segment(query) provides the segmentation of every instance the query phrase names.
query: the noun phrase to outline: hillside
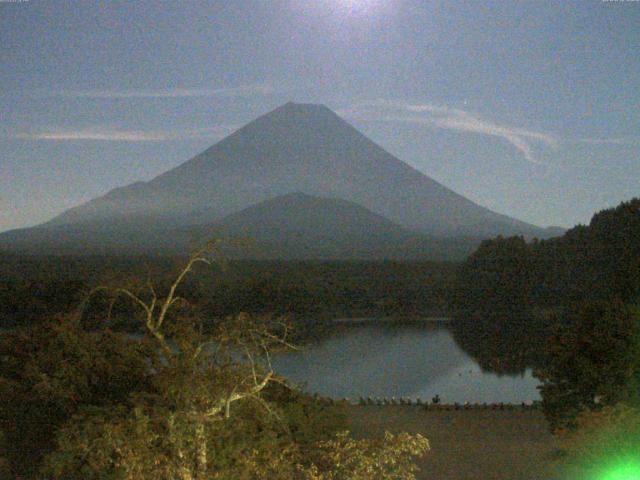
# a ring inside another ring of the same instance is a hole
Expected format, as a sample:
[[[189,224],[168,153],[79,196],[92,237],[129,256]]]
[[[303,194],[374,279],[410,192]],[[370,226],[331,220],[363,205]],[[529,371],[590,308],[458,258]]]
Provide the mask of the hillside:
[[[190,234],[199,239],[213,238],[232,239],[246,239],[250,241],[250,245],[227,252],[234,256],[269,259],[436,259],[460,260],[470,253],[479,243],[481,239],[465,238],[449,239],[430,237],[412,232],[354,203],[345,200],[321,198],[300,193],[293,193],[270,199],[231,215],[221,221],[209,226],[202,226],[189,229]]]
[[[487,308],[492,311],[500,310],[525,311],[534,307],[551,307],[587,301],[613,301],[632,302],[640,300],[640,199],[636,198],[595,214],[589,225],[579,225],[567,231],[563,236],[542,241],[526,243],[524,239],[516,237],[487,240],[465,261],[459,273],[458,307],[464,310],[479,311]]]
[[[38,254],[44,251],[51,254],[112,255],[185,254],[211,239],[225,240],[222,251],[228,258],[298,260],[313,259],[336,260],[462,260],[477,247],[482,239],[466,237],[452,238],[433,237],[412,232],[354,203],[345,200],[322,198],[299,193],[292,193],[264,201],[210,224],[171,227],[160,219],[136,217],[107,222],[94,221],[68,225],[46,225],[38,228],[12,231],[0,236],[0,250],[16,250],[20,253]]]
[[[190,160],[148,182],[139,182],[117,189],[66,212],[40,226],[0,234],[0,248],[23,251],[36,250],[47,252],[59,250],[90,252],[140,250],[150,246],[157,250],[172,249],[189,241],[185,238],[167,237],[166,231],[182,230],[192,225],[209,225],[261,202],[295,192],[326,198],[336,198],[355,203],[405,230],[436,237],[457,238],[461,237],[484,238],[500,234],[547,237],[555,233],[490,211],[453,192],[390,154],[363,135],[325,106],[289,103],[258,118]],[[355,227],[349,231],[353,238],[367,238],[366,228],[356,233]],[[379,218],[373,222],[379,226],[384,222]]]

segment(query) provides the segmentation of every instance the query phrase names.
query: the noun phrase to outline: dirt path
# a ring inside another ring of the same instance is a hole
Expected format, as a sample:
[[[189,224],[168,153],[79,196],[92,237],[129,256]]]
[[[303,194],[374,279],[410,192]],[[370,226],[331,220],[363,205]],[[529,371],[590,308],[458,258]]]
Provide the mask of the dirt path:
[[[553,436],[548,432],[546,423],[541,412],[534,410],[487,410],[427,411],[417,406],[350,406],[348,410],[352,432],[357,436],[380,435],[386,430],[393,432],[403,431],[422,434],[430,440],[431,450],[419,464],[421,469],[417,478],[427,480],[547,480],[552,478],[550,467],[557,444]]]

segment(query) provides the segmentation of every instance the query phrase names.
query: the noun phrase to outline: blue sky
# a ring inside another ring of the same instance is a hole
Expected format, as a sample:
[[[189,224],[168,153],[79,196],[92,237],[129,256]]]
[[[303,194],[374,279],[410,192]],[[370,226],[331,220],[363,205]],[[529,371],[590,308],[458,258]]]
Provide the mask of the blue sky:
[[[447,186],[489,208],[536,224],[568,226],[588,222],[593,212],[640,194],[640,1],[533,2],[429,2],[422,0],[272,0],[208,2],[63,2],[30,0],[0,3],[0,231],[42,222],[70,207],[134,181],[146,180],[183,162],[253,118],[288,101],[324,103],[392,153]]]

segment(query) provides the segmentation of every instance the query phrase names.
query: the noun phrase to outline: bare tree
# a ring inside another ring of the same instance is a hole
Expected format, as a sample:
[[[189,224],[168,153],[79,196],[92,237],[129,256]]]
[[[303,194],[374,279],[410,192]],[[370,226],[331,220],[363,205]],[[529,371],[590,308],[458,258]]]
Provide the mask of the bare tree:
[[[202,479],[207,476],[209,455],[207,426],[230,418],[233,403],[250,400],[260,404],[269,415],[278,416],[260,394],[271,382],[287,383],[274,372],[270,357],[273,351],[282,348],[296,348],[287,339],[289,327],[284,320],[256,319],[244,314],[218,321],[209,334],[203,334],[203,320],[178,310],[190,309],[191,303],[179,294],[180,285],[199,263],[210,265],[216,261],[210,255],[217,243],[211,242],[190,256],[164,295],[158,293],[151,280],[147,281],[144,289],[101,285],[90,292],[85,306],[93,295],[105,291],[110,297],[109,317],[115,301],[124,296],[142,309],[145,332],[158,346],[161,352],[166,376],[172,376],[171,382],[180,386],[170,397],[174,413],[165,420],[169,435],[176,447],[177,475],[183,480]],[[195,455],[187,453],[181,445],[195,442]],[[194,442],[184,442],[185,427]]]
[[[273,352],[281,348],[295,348],[288,340],[288,326],[285,322],[253,317],[243,314],[217,322],[210,328],[204,329],[202,320],[187,300],[179,294],[181,284],[197,263],[211,264],[214,260],[208,255],[215,242],[199,250],[190,257],[163,294],[149,282],[139,288],[99,286],[91,294],[102,291],[111,295],[111,307],[118,298],[124,297],[140,307],[147,339],[160,353],[161,360],[154,363],[154,387],[132,398],[130,405],[88,412],[70,422],[58,434],[59,450],[49,458],[48,478],[82,479],[103,477],[104,472],[113,472],[125,480],[156,479],[202,480],[209,479],[244,478],[278,480],[334,480],[338,478],[415,480],[413,458],[421,456],[429,449],[428,441],[419,435],[386,435],[381,441],[352,440],[346,431],[329,440],[308,444],[303,449],[291,433],[292,420],[281,417],[281,405],[266,395],[269,386],[277,382],[287,384],[274,371],[271,361]],[[77,472],[88,465],[92,466],[78,476]],[[224,445],[227,438],[236,443]]]

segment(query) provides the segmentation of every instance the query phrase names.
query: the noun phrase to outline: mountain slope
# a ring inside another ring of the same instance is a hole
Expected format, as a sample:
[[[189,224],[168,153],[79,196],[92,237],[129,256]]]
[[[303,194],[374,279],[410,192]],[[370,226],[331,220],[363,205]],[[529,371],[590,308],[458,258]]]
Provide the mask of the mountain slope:
[[[295,192],[318,197],[340,199],[368,210],[367,215],[361,213],[333,220],[347,222],[333,232],[354,244],[367,245],[369,228],[374,224],[386,231],[401,226],[407,236],[410,232],[435,238],[484,238],[502,234],[546,238],[553,232],[492,212],[455,193],[391,155],[359,132],[325,106],[289,103],[258,118],[190,160],[148,182],[139,182],[113,190],[101,197],[69,210],[41,226],[0,234],[0,248],[32,252],[131,253],[142,251],[174,251],[184,249],[192,232],[187,227],[195,225],[210,225],[259,203]],[[296,196],[278,200],[282,215],[298,215],[291,225],[308,220],[293,203],[310,201]],[[333,240],[322,236],[324,225],[311,222],[304,229],[304,236],[329,245]],[[289,233],[273,226],[286,220],[272,218],[272,241],[281,245]],[[229,217],[225,228],[230,229],[234,220],[250,228],[258,228],[259,221],[250,226],[251,209],[235,219]],[[315,206],[318,218],[329,219],[332,207],[337,213],[342,206],[321,203]]]
[[[271,199],[249,207],[224,219],[212,226],[214,230],[221,233],[226,237],[238,237],[243,236],[265,240],[276,241],[291,236],[306,237],[312,239],[330,238],[334,240],[361,243],[382,238],[402,239],[412,235],[400,226],[352,202],[340,199],[327,199],[296,192]]]
[[[108,220],[90,220],[69,224],[46,224],[37,227],[13,230],[0,234],[0,251],[12,252],[33,255],[45,254],[66,255],[135,255],[153,253],[187,253],[192,245],[189,233],[176,228],[169,227],[165,219],[137,216],[122,217]]]
[[[343,259],[378,260],[382,259],[461,260],[473,251],[480,242],[480,238],[436,238],[412,232],[352,202],[340,199],[315,197],[300,193],[293,193],[267,200],[230,215],[222,220],[211,224],[169,228],[163,220],[129,216],[126,220],[103,222],[86,222],[70,225],[48,225],[36,228],[10,232],[0,236],[0,248],[31,254],[46,252],[54,254],[186,254],[211,239],[224,240],[220,250],[225,257],[234,258],[295,260],[312,259]]]
[[[411,232],[388,220],[352,202],[340,199],[330,199],[311,196],[300,193],[293,193],[267,200],[234,214],[212,225],[192,228],[190,232],[194,238],[249,239],[248,245],[226,251],[232,256],[279,259],[462,259],[479,244],[480,239],[451,239],[433,238]]]
[[[324,106],[289,103],[253,121],[194,158],[146,183],[141,182],[111,191],[106,195],[64,213],[49,223],[57,225],[138,215],[162,218],[171,225],[211,222],[264,200],[292,192],[351,200],[407,228],[434,235],[453,236],[461,235],[484,236],[517,234],[544,236],[544,231],[536,227],[490,211],[451,191],[388,153]]]

